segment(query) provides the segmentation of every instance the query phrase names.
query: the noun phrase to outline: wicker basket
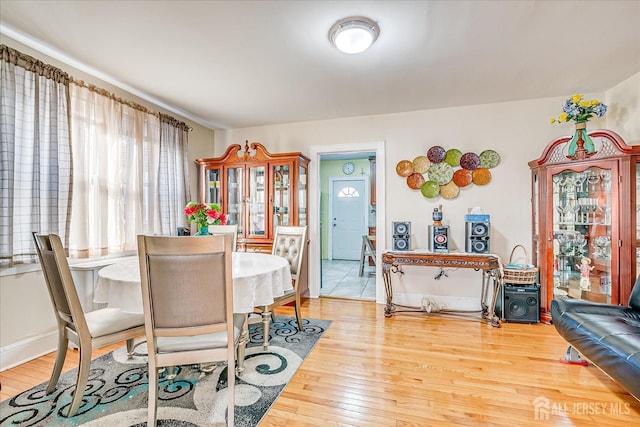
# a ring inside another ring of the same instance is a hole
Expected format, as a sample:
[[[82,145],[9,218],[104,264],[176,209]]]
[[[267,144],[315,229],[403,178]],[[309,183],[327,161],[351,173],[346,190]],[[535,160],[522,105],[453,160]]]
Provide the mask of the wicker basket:
[[[537,267],[528,268],[525,266],[522,268],[515,268],[503,267],[503,283],[516,284],[531,284],[535,283],[538,271]],[[528,261],[528,255],[526,249],[521,245],[516,245],[511,252],[509,260],[509,264],[511,264],[514,253],[518,247],[524,251],[525,257],[525,262]]]

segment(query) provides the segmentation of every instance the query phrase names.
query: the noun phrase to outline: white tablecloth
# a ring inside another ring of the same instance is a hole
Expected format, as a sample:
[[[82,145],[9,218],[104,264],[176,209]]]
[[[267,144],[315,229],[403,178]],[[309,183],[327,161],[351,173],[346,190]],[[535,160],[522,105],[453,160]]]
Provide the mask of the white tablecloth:
[[[233,297],[234,313],[248,313],[253,311],[254,307],[272,304],[275,297],[281,296],[287,291],[292,289],[290,267],[286,259],[275,255],[247,252],[232,252]],[[138,257],[132,257],[101,269],[98,274],[98,280],[94,294],[94,303],[107,303],[109,307],[117,307],[127,312],[142,313],[142,298]]]

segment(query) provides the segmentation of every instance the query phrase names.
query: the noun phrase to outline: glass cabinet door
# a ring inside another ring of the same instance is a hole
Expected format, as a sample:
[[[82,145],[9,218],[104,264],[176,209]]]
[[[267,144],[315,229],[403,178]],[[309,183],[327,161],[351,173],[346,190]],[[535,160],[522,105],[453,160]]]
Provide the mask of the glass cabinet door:
[[[205,198],[206,203],[215,203],[220,205],[222,203],[221,196],[221,168],[212,168],[206,170],[207,191]]]
[[[248,190],[247,206],[249,235],[265,236],[266,232],[265,209],[267,197],[265,189],[266,179],[265,173],[266,171],[266,166],[249,167]]]
[[[636,212],[636,271],[635,269],[636,275],[640,275],[640,163],[636,163],[636,204],[635,208]]]
[[[539,176],[537,170],[532,175],[532,215],[533,245],[533,264],[538,266],[540,254],[540,219],[539,208],[540,210],[539,201]]]
[[[290,165],[287,164],[283,165],[276,165],[272,167],[273,178],[272,181],[273,186],[272,195],[273,212],[272,231],[275,235],[275,230],[279,225],[286,226],[291,225],[290,216],[291,201],[290,192],[290,187],[291,169]]]
[[[590,167],[582,171],[565,170],[555,173],[551,172],[551,182],[553,193],[552,215],[553,219],[553,268],[554,296],[576,298],[593,301],[611,303],[612,265],[612,255],[617,259],[617,252],[612,253],[612,218],[617,213],[612,211],[612,176],[618,176],[612,170],[595,167]]]
[[[301,165],[299,166],[298,199],[298,226],[305,226],[308,224],[307,213],[307,167]]]
[[[242,209],[243,205],[243,196],[242,192],[243,186],[243,172],[244,168],[240,167],[236,168],[227,168],[227,210],[228,224],[238,224],[238,233],[243,234],[242,221],[243,213]]]

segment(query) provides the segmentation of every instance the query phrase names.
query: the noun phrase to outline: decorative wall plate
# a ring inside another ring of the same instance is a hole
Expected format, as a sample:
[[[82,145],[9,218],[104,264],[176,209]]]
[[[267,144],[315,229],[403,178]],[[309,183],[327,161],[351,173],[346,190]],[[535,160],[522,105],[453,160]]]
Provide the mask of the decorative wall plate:
[[[425,198],[433,198],[437,196],[439,196],[438,195],[440,191],[440,186],[435,181],[429,180],[424,183],[421,188],[421,192]]]
[[[421,186],[425,183],[425,179],[423,175],[419,173],[413,173],[407,177],[407,185],[412,189],[421,189]]]
[[[411,161],[407,160],[402,160],[397,164],[396,169],[396,171],[399,176],[403,177],[407,177],[413,173],[413,164]]]
[[[484,185],[488,184],[491,180],[491,173],[488,169],[484,168],[476,168],[472,173],[472,179],[474,184],[479,185]]]
[[[479,156],[480,162],[480,167],[487,168],[494,168],[499,164],[500,160],[500,156],[496,151],[492,150],[486,150],[481,152]]]
[[[454,172],[453,178],[453,182],[459,187],[463,187],[467,186],[472,183],[472,172],[466,169],[459,169]]]
[[[429,179],[434,181],[441,185],[446,184],[451,181],[454,172],[452,167],[447,163],[440,163],[432,164],[430,168],[428,173]]]
[[[445,162],[449,164],[453,167],[456,167],[460,165],[460,160],[463,153],[458,149],[453,148],[455,149],[450,149],[446,151],[446,153],[444,161]]]
[[[443,147],[439,146],[433,146],[428,150],[427,155],[428,159],[433,163],[440,163],[445,159],[446,153],[445,149]]]
[[[440,186],[440,192],[441,196],[445,199],[452,199],[457,197],[459,193],[459,187],[453,182],[455,181],[450,181],[450,182],[444,185]]]
[[[480,166],[480,160],[478,155],[474,153],[470,152],[469,152],[462,155],[460,161],[460,166],[468,170],[473,170]]]
[[[423,173],[427,172],[430,166],[430,163],[429,159],[425,156],[417,156],[413,161],[413,166],[414,172],[419,173]]]

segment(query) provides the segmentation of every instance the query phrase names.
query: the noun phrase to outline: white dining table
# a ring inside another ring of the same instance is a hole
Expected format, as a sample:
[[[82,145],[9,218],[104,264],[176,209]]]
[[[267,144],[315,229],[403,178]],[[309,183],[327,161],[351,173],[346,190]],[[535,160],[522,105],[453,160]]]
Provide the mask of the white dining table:
[[[276,298],[293,289],[289,262],[282,257],[275,255],[250,252],[232,252],[233,303],[233,312],[247,315],[253,311],[255,307],[267,306],[273,303]],[[125,312],[138,313],[143,313],[142,294],[139,264],[139,260],[137,256],[127,258],[103,268],[98,273],[98,278],[94,294],[94,303],[101,304],[106,303],[108,307],[117,308]],[[244,368],[244,349],[248,341],[248,327],[246,317],[240,339],[238,359],[236,370],[241,373]],[[271,315],[270,311],[262,311],[263,325],[268,324],[267,320]],[[264,346],[268,345],[268,331],[264,337]]]
[[[287,260],[277,255],[249,252],[232,252],[233,299],[233,313],[252,313],[255,307],[273,304],[275,298],[281,296],[286,292],[293,289],[289,264]],[[110,307],[118,308],[125,312],[142,313],[143,311],[139,264],[138,256],[134,256],[105,267],[99,270],[97,283],[94,292],[94,303],[106,303]]]

